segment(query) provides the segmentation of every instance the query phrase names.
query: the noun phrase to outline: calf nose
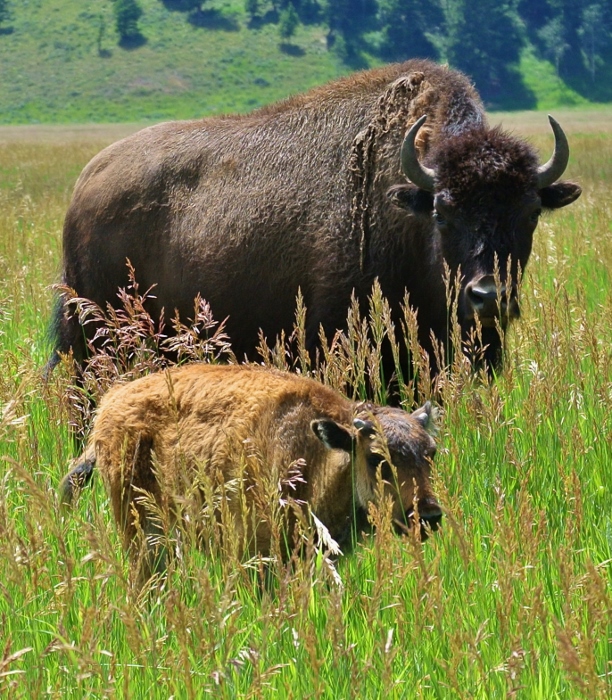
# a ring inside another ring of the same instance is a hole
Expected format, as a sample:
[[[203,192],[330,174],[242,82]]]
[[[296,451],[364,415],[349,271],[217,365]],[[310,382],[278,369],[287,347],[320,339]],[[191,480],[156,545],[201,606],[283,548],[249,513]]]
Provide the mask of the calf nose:
[[[430,514],[425,516],[420,516],[421,530],[421,534],[422,538],[428,534],[428,530],[434,532],[439,529],[442,518],[442,513],[440,512],[439,514],[435,515]]]
[[[470,282],[466,285],[465,292],[467,305],[473,316],[478,315],[483,326],[494,325],[494,319],[501,317],[502,325],[509,320],[520,317],[520,310],[515,291],[511,290],[510,295],[505,284],[497,286],[494,275],[486,275]]]
[[[437,502],[433,499],[428,498],[418,502],[418,509],[422,532],[428,528],[433,532],[439,528],[442,518],[442,511]]]
[[[422,541],[426,540],[431,532],[434,532],[439,529],[442,518],[442,512],[440,507],[434,498],[427,497],[418,501],[417,505],[420,528],[420,536]],[[406,534],[409,528],[413,527],[415,522],[415,513],[413,509],[410,509],[405,512],[405,523],[396,522],[396,526],[399,532]]]

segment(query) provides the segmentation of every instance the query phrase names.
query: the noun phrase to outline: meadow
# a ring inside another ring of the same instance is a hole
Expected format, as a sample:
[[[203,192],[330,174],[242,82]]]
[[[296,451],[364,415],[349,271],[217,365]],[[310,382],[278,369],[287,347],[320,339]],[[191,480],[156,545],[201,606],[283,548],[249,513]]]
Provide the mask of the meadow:
[[[581,183],[584,195],[573,205],[541,220],[522,288],[522,318],[509,330],[504,370],[495,381],[472,376],[459,357],[439,385],[443,418],[433,481],[445,514],[442,529],[424,543],[392,534],[384,507],[371,513],[380,527],[335,563],[311,547],[289,567],[272,561],[265,586],[258,561],[241,562],[229,551],[184,549],[163,589],[141,592],[135,585],[99,478],[68,515],[59,509],[56,488],[76,450],[68,423],[76,419],[68,371],[61,366],[45,384],[40,372],[50,352],[45,330],[59,273],[62,221],[76,176],[90,157],[120,134],[116,129],[0,130],[0,696],[15,698],[199,698],[209,696],[223,698],[606,698],[612,695],[612,498],[610,486],[612,447],[612,124],[610,111],[557,115],[569,135],[572,152],[567,177]],[[318,374],[324,379],[358,394],[377,358],[354,326],[352,354],[333,359]],[[526,133],[548,159],[552,140],[544,113],[533,115],[494,115],[519,133]],[[385,333],[384,304],[374,299],[370,321],[375,332]],[[408,384],[404,393],[409,401],[414,387]]]

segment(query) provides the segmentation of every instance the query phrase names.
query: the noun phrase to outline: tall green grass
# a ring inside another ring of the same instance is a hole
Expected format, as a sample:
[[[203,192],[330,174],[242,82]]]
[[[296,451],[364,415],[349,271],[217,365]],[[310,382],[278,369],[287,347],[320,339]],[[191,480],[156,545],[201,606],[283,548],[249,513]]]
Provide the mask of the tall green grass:
[[[393,535],[383,525],[334,566],[314,553],[288,568],[276,567],[270,586],[258,584],[259,573],[223,553],[185,549],[164,590],[145,597],[134,587],[103,487],[97,480],[68,518],[59,513],[55,489],[75,450],[69,431],[68,376],[61,367],[45,385],[39,374],[48,352],[44,330],[59,266],[61,221],[75,176],[100,144],[16,144],[0,147],[0,693],[9,697],[71,697],[187,698],[212,697],[573,698],[610,697],[612,650],[612,504],[610,469],[612,458],[612,214],[608,191],[612,182],[612,134],[571,136],[572,156],[569,175],[583,184],[584,194],[576,204],[540,222],[523,288],[522,318],[510,331],[505,369],[495,382],[472,378],[461,362],[441,385],[445,416],[435,466],[435,486],[446,513],[442,529],[422,545]],[[320,372],[331,384],[345,381],[341,366]],[[342,362],[368,365],[367,352],[358,348]],[[383,326],[381,304],[375,303],[373,324]],[[548,150],[548,134],[536,142]]]

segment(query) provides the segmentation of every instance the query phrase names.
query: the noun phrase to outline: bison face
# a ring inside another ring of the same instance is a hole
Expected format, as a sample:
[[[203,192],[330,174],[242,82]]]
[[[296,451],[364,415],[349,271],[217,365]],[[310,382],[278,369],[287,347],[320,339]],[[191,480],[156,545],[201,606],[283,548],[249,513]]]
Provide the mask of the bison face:
[[[412,182],[391,187],[387,194],[393,203],[425,221],[439,256],[447,263],[453,276],[459,275],[461,280],[458,315],[465,336],[478,316],[483,329],[495,329],[498,323],[503,327],[520,314],[517,293],[519,278],[529,259],[534,231],[542,211],[566,206],[579,197],[582,189],[574,183],[556,181],[565,170],[569,156],[569,147],[561,127],[549,117],[555,136],[555,152],[547,164],[539,166],[536,154],[529,145],[499,130],[479,127],[450,136],[432,147],[428,159],[432,168],[419,163],[414,144],[416,135],[425,118],[421,117],[409,131],[402,146],[401,163],[403,172]]]
[[[542,210],[541,200],[535,193],[520,193],[510,197],[511,187],[484,188],[477,203],[459,201],[448,192],[437,193],[434,198],[431,219],[439,253],[449,266],[453,280],[458,276],[461,281],[458,297],[458,320],[466,333],[473,325],[477,316],[482,327],[495,329],[498,322],[504,330],[509,322],[519,317],[518,288],[521,274],[527,264],[532,248],[533,234]]]
[[[436,410],[428,403],[411,414],[391,407],[362,406],[351,430],[329,420],[313,421],[312,428],[321,441],[330,449],[340,449],[353,453],[355,495],[358,505],[366,510],[370,502],[376,502],[378,479],[382,478],[384,494],[390,496],[393,504],[392,515],[397,532],[402,533],[413,527],[418,514],[421,538],[425,540],[430,531],[438,530],[442,517],[442,512],[431,488],[431,462],[435,454],[436,448],[434,437],[437,433]]]

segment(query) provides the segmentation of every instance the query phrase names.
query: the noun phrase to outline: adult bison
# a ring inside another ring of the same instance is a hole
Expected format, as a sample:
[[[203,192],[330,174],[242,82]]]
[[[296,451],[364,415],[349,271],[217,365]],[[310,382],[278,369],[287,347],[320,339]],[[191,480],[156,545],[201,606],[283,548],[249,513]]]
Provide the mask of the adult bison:
[[[157,284],[150,312],[178,310],[184,318],[191,314],[197,292],[207,299],[217,320],[228,317],[227,329],[238,357],[254,357],[260,328],[269,340],[293,325],[296,295],[300,287],[307,310],[306,339],[309,349],[316,347],[320,324],[328,336],[344,326],[352,292],[364,304],[376,278],[396,315],[406,291],[418,313],[421,345],[431,350],[430,334],[447,343],[448,315],[443,273],[445,260],[454,276],[460,267],[462,279],[457,317],[466,336],[479,314],[488,361],[497,362],[501,344],[494,319],[504,325],[519,314],[516,292],[517,270],[525,268],[531,251],[533,233],[542,210],[564,207],[581,195],[579,185],[559,181],[569,158],[568,143],[559,125],[551,118],[555,141],[553,158],[541,167],[532,146],[496,128],[489,128],[480,98],[464,74],[427,61],[414,60],[356,74],[249,114],[161,124],[143,130],[106,148],[87,165],[77,182],[64,224],[63,282],[96,303],[116,302],[117,288],[127,283],[126,259],[130,259],[142,288]],[[83,328],[58,305],[56,352],[72,351],[82,361],[86,350]],[[496,259],[501,273],[502,297],[498,302],[494,274]]]
[[[87,447],[60,487],[62,503],[71,503],[74,491],[90,480],[94,467],[100,470],[109,491],[116,520],[128,551],[136,558],[142,548],[142,533],[159,536],[159,514],[153,515],[146,501],[167,512],[170,524],[182,519],[199,521],[208,506],[205,495],[214,493],[216,514],[237,536],[238,548],[245,553],[269,553],[278,515],[289,529],[297,523],[293,509],[274,515],[274,503],[291,498],[300,510],[306,503],[336,541],[342,541],[367,514],[370,503],[379,501],[378,479],[380,474],[384,496],[392,502],[392,516],[400,532],[413,527],[417,511],[422,536],[438,528],[442,515],[430,483],[430,463],[435,453],[436,415],[429,402],[411,414],[399,409],[354,402],[315,381],[288,373],[252,366],[190,364],[113,387],[101,401]]]

